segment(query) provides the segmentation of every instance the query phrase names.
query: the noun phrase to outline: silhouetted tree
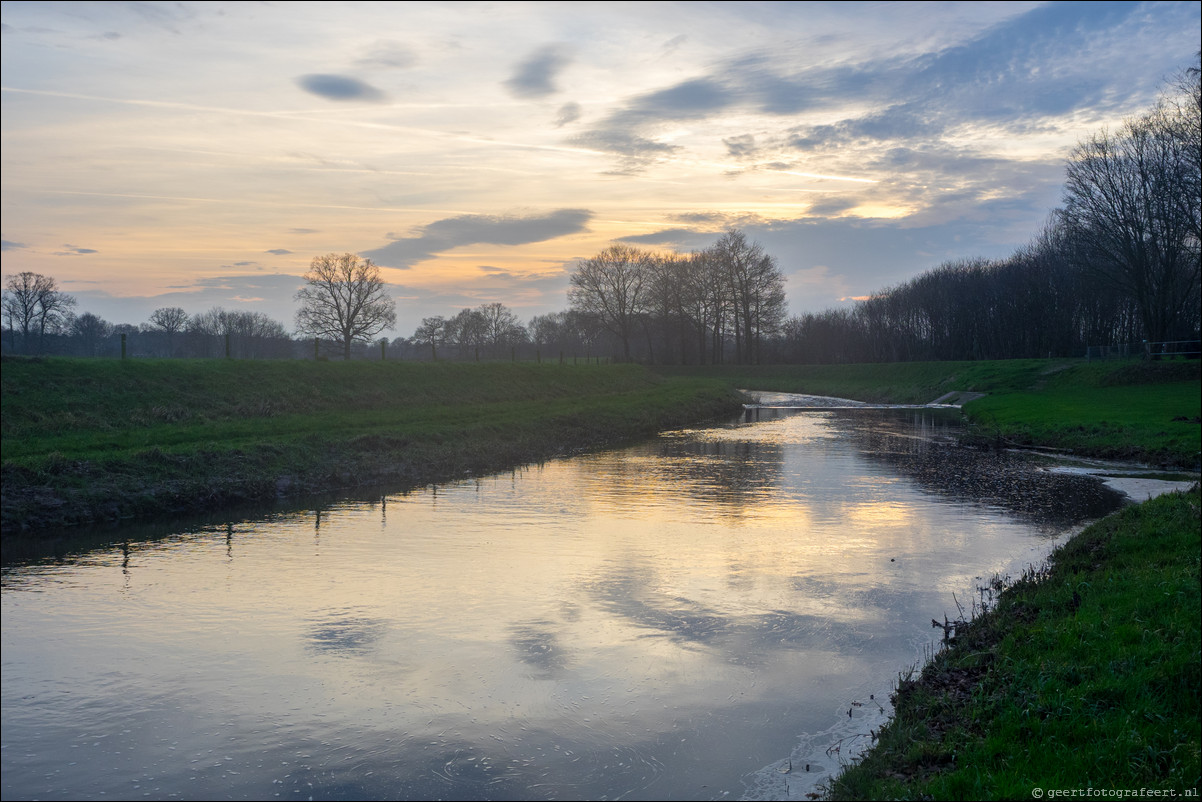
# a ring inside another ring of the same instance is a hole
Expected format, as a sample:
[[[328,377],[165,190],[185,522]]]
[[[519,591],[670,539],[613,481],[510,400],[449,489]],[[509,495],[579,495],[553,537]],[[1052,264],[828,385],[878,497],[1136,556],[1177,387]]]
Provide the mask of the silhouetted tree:
[[[297,328],[301,333],[338,340],[343,343],[344,359],[350,359],[352,341],[366,342],[385,329],[396,324],[395,301],[388,295],[378,267],[369,260],[350,253],[336,254],[332,253],[314,258],[305,277],[307,284],[295,294],[301,306],[296,315]]]
[[[1137,307],[1148,340],[1163,340],[1195,333],[1189,330],[1199,304],[1200,242],[1202,235],[1202,199],[1199,194],[1202,171],[1197,73],[1196,69],[1183,97],[1163,100],[1148,114],[1126,120],[1117,132],[1100,131],[1078,145],[1070,158],[1060,218],[1073,241],[1081,263],[1131,297]]]
[[[6,282],[0,305],[13,347],[16,348],[15,338],[17,333],[21,335],[23,347],[29,349],[33,335],[37,335],[39,351],[44,348],[46,333],[56,333],[65,327],[69,321],[71,310],[77,302],[74,297],[59,291],[56,280],[51,277],[24,270]]]
[[[602,326],[620,340],[625,361],[631,361],[631,342],[641,315],[645,312],[654,256],[648,252],[621,243],[610,246],[594,257],[581,262],[572,276],[568,297],[570,305],[574,310],[595,316]]]

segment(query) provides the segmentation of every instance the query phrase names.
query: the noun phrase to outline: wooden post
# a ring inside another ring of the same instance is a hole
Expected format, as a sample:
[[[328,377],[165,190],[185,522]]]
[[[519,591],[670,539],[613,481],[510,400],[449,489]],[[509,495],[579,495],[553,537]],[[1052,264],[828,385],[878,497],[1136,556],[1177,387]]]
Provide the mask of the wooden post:
[[[315,337],[314,340],[314,359],[315,361],[319,360],[319,338]]]
[[[125,361],[127,354],[127,334],[122,332],[120,336],[121,340],[121,359]]]
[[[380,342],[381,356],[381,360],[382,362],[386,361],[386,352],[387,340],[382,338]]]

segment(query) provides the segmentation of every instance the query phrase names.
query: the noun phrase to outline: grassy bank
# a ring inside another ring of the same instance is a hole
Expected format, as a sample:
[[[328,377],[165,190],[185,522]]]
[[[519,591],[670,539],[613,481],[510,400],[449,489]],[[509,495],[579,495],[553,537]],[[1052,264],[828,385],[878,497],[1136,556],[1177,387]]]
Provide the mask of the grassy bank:
[[[894,716],[864,760],[838,777],[829,791],[833,799],[1029,799],[1054,789],[1150,789],[1157,792],[1197,793],[1200,773],[1200,574],[1200,498],[1196,484],[1193,492],[1165,496],[1125,510],[1091,526],[1054,554],[1045,573],[1029,576],[1003,594],[997,607],[957,631],[954,645],[900,685]]]
[[[866,401],[902,403],[927,403],[953,391],[987,393],[986,397],[966,403],[964,412],[980,440],[1000,444],[1047,447],[1089,456],[1132,459],[1148,463],[1197,469],[1202,441],[1202,426],[1198,425],[1202,391],[1198,361],[1166,362],[1086,362],[1082,360],[1009,360],[977,362],[894,363],[878,365],[728,366],[659,369],[668,376],[708,376],[750,389],[830,395]]]
[[[2,376],[2,515],[5,534],[64,525],[205,509],[290,495],[382,484],[416,485],[476,474],[639,437],[734,411],[739,402],[724,384],[704,379],[659,377],[640,367],[512,364],[319,363],[291,361],[4,360]]]

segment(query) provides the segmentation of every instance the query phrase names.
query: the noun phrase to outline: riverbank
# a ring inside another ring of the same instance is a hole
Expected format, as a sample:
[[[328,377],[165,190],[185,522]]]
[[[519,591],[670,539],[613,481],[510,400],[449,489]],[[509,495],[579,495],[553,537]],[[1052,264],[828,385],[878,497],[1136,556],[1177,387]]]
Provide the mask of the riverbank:
[[[24,359],[4,358],[2,378],[0,530],[6,536],[67,526],[186,513],[375,485],[414,486],[479,474],[626,441],[732,413],[740,406],[735,387],[835,395],[866,401],[924,403],[951,392],[988,394],[964,406],[978,443],[1051,446],[1068,452],[1197,469],[1200,442],[1198,362],[1095,363],[1037,360],[995,362],[817,366],[714,366],[655,369],[626,365],[178,360]]]
[[[1053,554],[1046,568],[1032,571],[1002,593],[995,608],[956,628],[954,641],[916,674],[900,679],[893,717],[867,755],[832,781],[828,799],[1020,799],[1051,797],[1053,791],[1139,789],[1165,796],[1198,792],[1200,769],[1200,635],[1200,497],[1197,484],[1190,492],[1169,494],[1123,510],[1085,529]]]
[[[1033,359],[971,362],[894,363],[875,365],[723,366],[656,368],[663,376],[715,378],[736,386],[760,390],[833,396],[861,401],[909,404],[927,404],[950,393],[970,398],[961,409],[971,429],[965,440],[985,446],[1044,448],[1081,456],[1135,461],[1154,466],[1198,471],[1202,443],[1202,427],[1198,413],[1202,404],[1202,375],[1198,360],[1154,362],[1130,361],[1097,362]]]
[[[661,377],[633,365],[334,363],[289,361],[5,359],[2,374],[2,484],[0,506],[4,536],[44,532],[63,526],[186,513],[373,485],[416,486],[476,475],[653,435],[659,431],[737,412],[740,398],[724,384],[702,379]]]

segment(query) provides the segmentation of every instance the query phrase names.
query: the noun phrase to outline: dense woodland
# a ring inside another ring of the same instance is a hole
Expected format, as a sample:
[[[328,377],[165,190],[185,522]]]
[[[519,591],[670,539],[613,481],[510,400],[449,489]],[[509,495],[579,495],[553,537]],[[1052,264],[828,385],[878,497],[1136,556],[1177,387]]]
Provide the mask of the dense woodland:
[[[599,358],[660,364],[834,363],[988,359],[1084,355],[1088,347],[1199,339],[1202,216],[1202,97],[1199,68],[1184,71],[1153,108],[1113,131],[1101,130],[1079,144],[1068,161],[1062,204],[1028,245],[1004,260],[966,259],[947,262],[897,286],[883,289],[851,307],[787,316],[783,275],[775,258],[739,230],[727,230],[710,249],[693,253],[656,253],[619,242],[575,266],[566,310],[522,321],[501,302],[424,318],[411,336],[372,341],[372,327],[314,324],[311,288],[298,293],[297,333],[260,313],[216,308],[192,315],[177,307],[159,309],[142,325],[113,325],[88,312],[75,313],[76,300],[58,289],[55,279],[26,271],[8,279],[4,288],[2,346],[5,353],[148,357],[447,359],[462,360]],[[302,335],[342,330],[344,342]]]

